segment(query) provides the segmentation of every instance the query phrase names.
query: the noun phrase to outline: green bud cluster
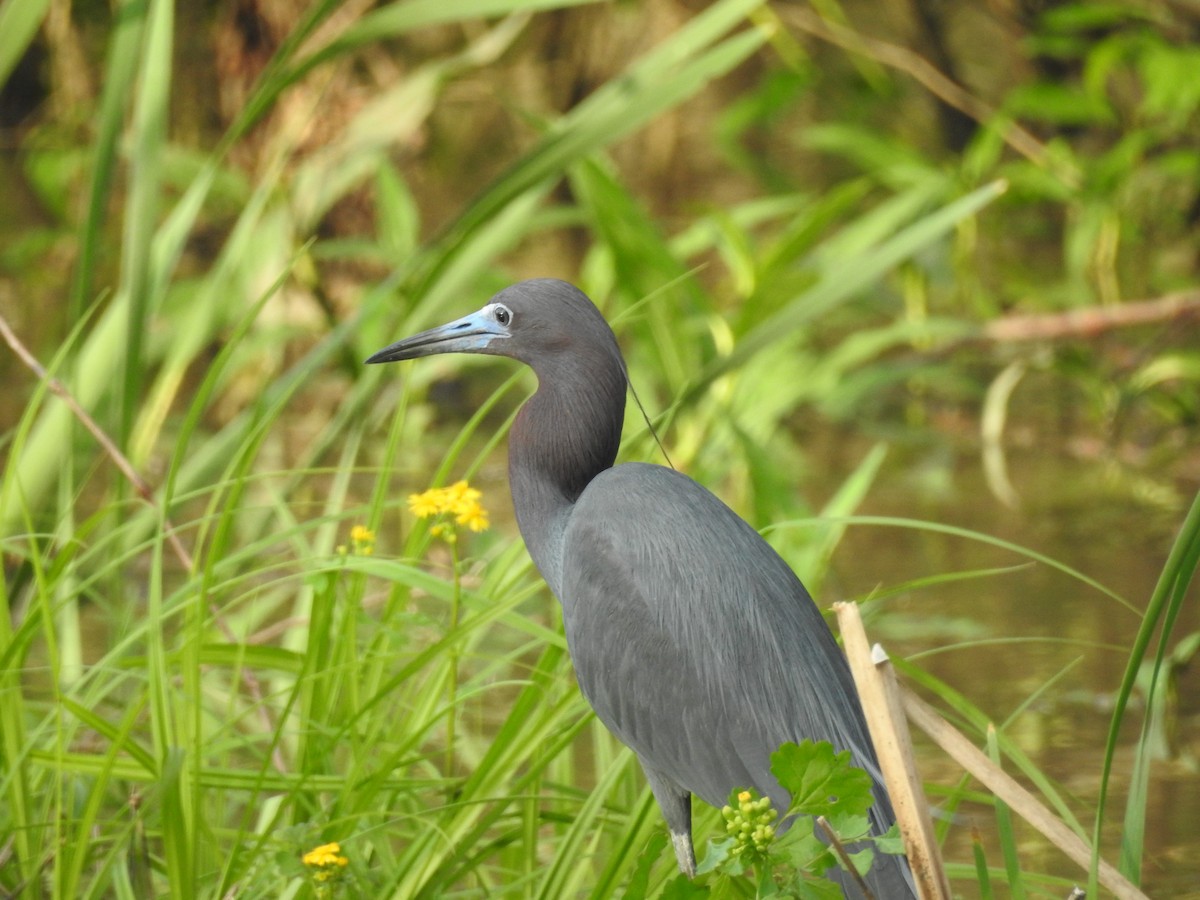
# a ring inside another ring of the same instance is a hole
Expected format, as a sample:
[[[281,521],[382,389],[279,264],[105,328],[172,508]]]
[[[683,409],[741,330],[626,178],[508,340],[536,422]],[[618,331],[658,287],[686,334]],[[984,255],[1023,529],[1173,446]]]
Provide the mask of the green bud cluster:
[[[775,829],[772,824],[779,814],[772,808],[769,797],[754,799],[750,791],[743,791],[737,797],[738,803],[736,807],[728,805],[723,807],[722,814],[726,822],[726,831],[736,841],[731,852],[734,856],[742,855],[749,851],[754,855],[763,855],[775,837]]]

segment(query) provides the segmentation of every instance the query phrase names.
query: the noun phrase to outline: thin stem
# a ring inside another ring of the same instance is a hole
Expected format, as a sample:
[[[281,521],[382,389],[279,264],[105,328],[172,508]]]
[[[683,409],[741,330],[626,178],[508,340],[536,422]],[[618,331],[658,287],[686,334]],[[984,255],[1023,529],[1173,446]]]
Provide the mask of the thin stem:
[[[175,527],[164,511],[158,509],[153,490],[137,471],[129,460],[77,400],[63,382],[49,373],[26,347],[9,325],[6,319],[0,314],[0,335],[18,357],[45,385],[51,392],[63,400],[74,416],[89,432],[132,486],[144,502],[159,511],[166,538],[184,569],[191,571],[195,568],[193,558],[180,541]]]
[[[449,677],[445,759],[445,771],[448,776],[453,772],[455,749],[455,736],[457,712],[456,707],[459,655],[458,645],[452,641],[448,648],[448,673]],[[451,531],[450,545],[452,564],[453,590],[451,599],[450,618],[447,634],[452,636],[459,626],[461,596],[461,581],[460,562],[457,531]]]

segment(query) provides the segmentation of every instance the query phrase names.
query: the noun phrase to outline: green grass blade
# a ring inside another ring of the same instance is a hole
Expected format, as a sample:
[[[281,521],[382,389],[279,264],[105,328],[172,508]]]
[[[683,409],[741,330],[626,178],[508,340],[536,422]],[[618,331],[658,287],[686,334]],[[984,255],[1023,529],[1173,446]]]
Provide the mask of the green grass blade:
[[[83,772],[73,771],[68,759],[62,758],[54,763],[77,783],[88,783],[89,790],[82,810],[74,824],[74,831],[66,845],[65,860],[60,869],[59,887],[61,896],[70,897],[81,896],[85,867],[97,864],[89,851],[94,845],[91,840],[106,812],[109,790],[116,787],[112,782],[117,772],[118,760],[123,759],[123,751],[130,751],[140,762],[147,775],[153,777],[155,767],[148,754],[140,753],[131,736],[143,711],[140,703],[131,704],[125,711],[119,724],[102,721],[79,705],[64,698],[64,707],[110,739],[109,747],[86,778]]]
[[[31,824],[38,818],[32,813],[35,806],[32,790],[34,782],[29,771],[28,755],[29,747],[26,724],[28,714],[26,697],[22,682],[22,664],[25,654],[14,640],[15,636],[12,629],[13,615],[9,597],[8,578],[0,579],[0,665],[0,797],[8,808],[8,820],[13,824],[12,843],[15,852],[18,877],[21,882],[35,884],[40,879],[38,841]]]
[[[1127,706],[1152,639],[1162,626],[1146,714],[1150,715],[1153,708],[1153,693],[1160,688],[1161,662],[1171,631],[1200,561],[1200,492],[1194,499],[1162,571],[1130,650],[1127,666],[1114,699],[1114,708],[1106,744],[1092,841],[1093,847],[1100,848],[1113,763]],[[1140,879],[1141,847],[1147,798],[1146,781],[1150,754],[1142,751],[1150,729],[1142,728],[1132,786],[1124,818],[1130,844],[1123,846],[1120,862],[1121,872],[1137,885]],[[1097,852],[1089,876],[1089,895],[1096,895],[1099,857]]]
[[[559,897],[578,896],[584,885],[580,882],[589,874],[588,869],[578,863],[588,856],[584,848],[595,839],[602,826],[602,819],[610,794],[634,764],[635,756],[627,748],[619,754],[617,763],[608,767],[589,794],[557,848],[557,856],[553,864],[546,869],[534,896],[538,900],[554,900]]]
[[[975,877],[978,885],[980,900],[992,900],[993,893],[991,888],[990,877],[986,861],[985,851],[977,831],[973,829],[972,840],[972,848],[975,867]]]
[[[148,6],[141,3],[125,2],[115,19],[108,49],[94,145],[87,204],[79,230],[79,253],[69,308],[77,317],[91,300],[97,257],[105,237],[104,226],[107,216],[128,99],[134,94],[139,60],[138,48],[142,39]]]
[[[666,859],[666,872],[672,877],[675,872],[674,852],[670,847],[660,810],[649,788],[645,787],[630,811],[625,828],[617,845],[613,848],[588,897],[592,900],[601,900],[622,895],[618,893],[618,887],[624,883],[630,888],[623,896],[630,899],[650,895],[651,869],[655,863]]]
[[[740,33],[706,50],[708,46],[745,19],[749,12],[761,5],[762,0],[722,0],[695,17],[663,43],[630,66],[625,76],[603,85],[554,125],[537,146],[503,174],[431,248],[435,262],[418,295],[428,294],[428,284],[440,278],[445,268],[455,265],[457,248],[469,242],[469,237],[517,197],[548,179],[558,177],[571,163],[637,129],[664,110],[672,108],[750,56],[766,40],[759,28]]]
[[[977,735],[986,737],[988,730],[993,724],[992,720],[958,691],[944,682],[903,659],[895,658],[893,662],[898,670],[909,682],[920,685],[930,691],[964,720]],[[1050,780],[1019,746],[1002,732],[996,732],[996,741],[999,748],[1017,768],[1037,788],[1065,824],[1083,838],[1086,833],[1085,829],[1068,805],[1059,791]]]
[[[563,9],[597,2],[597,0],[407,0],[407,2],[387,4],[364,15],[329,43],[302,60],[283,76],[291,82],[316,66],[366,44],[391,39],[416,30],[466,20],[473,20],[556,9]]]
[[[124,338],[122,409],[120,435],[122,444],[131,432],[144,372],[143,347],[150,316],[157,306],[158,298],[151,295],[154,279],[151,269],[152,247],[161,197],[162,159],[167,137],[172,66],[173,6],[170,0],[150,0],[137,79],[137,92],[132,121],[132,151],[129,175],[130,182],[125,212],[120,294],[128,298],[127,319]]]
[[[185,758],[185,751],[180,748],[172,748],[168,753],[157,785],[161,810],[167,881],[170,886],[170,895],[181,900],[190,900],[196,896],[195,859],[192,851],[195,841],[195,824],[189,808],[189,766]]]
[[[1011,813],[1007,803],[996,797],[994,804],[998,835],[1005,864],[1005,870],[1010,893],[1013,900],[1023,900],[1026,896]],[[987,744],[988,754],[992,762],[998,766],[1002,765],[995,726],[989,724],[987,731]]]
[[[50,6],[50,0],[5,0],[0,6],[0,85],[4,84],[36,35],[39,27]]]
[[[1140,615],[1131,603],[1119,594],[1079,571],[1033,549],[1001,539],[985,533],[934,522],[895,517],[858,515],[845,518],[849,524],[917,529],[955,536],[1001,548],[1052,568],[1084,584],[1111,599],[1133,614]],[[799,526],[811,526],[811,521],[782,522],[776,527]]]
[[[831,266],[815,285],[789,303],[785,308],[744,335],[730,353],[712,363],[691,384],[678,400],[677,405],[689,404],[716,379],[739,366],[764,349],[794,333],[802,326],[816,319],[876,281],[900,263],[930,244],[943,238],[956,225],[975,214],[1002,194],[1007,187],[1003,182],[995,182],[978,189],[906,227],[893,237],[865,252]]]

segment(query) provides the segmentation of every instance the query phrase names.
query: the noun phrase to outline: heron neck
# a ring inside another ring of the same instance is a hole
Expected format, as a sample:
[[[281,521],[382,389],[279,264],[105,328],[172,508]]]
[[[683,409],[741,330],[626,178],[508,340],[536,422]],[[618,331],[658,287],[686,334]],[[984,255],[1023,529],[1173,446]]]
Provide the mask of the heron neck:
[[[533,561],[558,597],[561,580],[562,541],[574,504],[594,477],[615,463],[623,422],[626,386],[625,372],[614,343],[612,353],[597,354],[588,365],[576,356],[568,366],[536,368],[540,387],[519,412],[509,435],[509,476],[517,522]]]

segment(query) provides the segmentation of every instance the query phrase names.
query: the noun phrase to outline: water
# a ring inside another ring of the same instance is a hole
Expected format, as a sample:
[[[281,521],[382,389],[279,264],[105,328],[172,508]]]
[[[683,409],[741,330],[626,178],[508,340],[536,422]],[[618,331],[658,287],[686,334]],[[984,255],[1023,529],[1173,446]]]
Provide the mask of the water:
[[[887,601],[887,613],[867,628],[895,654],[908,657],[958,690],[999,724],[1018,713],[1005,731],[1043,771],[1061,785],[1085,829],[1092,827],[1114,694],[1124,671],[1130,646],[1186,509],[1163,504],[1169,492],[1132,489],[1102,457],[1080,459],[1065,442],[1050,439],[1010,454],[1010,476],[1022,503],[1010,510],[988,492],[978,454],[968,445],[941,457],[943,465],[928,466],[929,450],[893,452],[862,513],[917,518],[974,530],[1030,548],[1080,572],[1122,596],[1133,609],[1046,564],[1036,563],[1004,574],[918,589]],[[1194,667],[1179,679],[1179,704],[1174,720],[1176,757],[1153,764],[1147,817],[1144,885],[1150,896],[1200,896],[1200,781],[1194,763],[1200,755],[1200,681]],[[866,526],[851,528],[837,552],[828,591],[852,598],[932,574],[1013,566],[1028,562],[1017,553],[962,538],[920,531]],[[1114,862],[1133,745],[1143,718],[1140,694],[1128,715],[1116,764],[1105,835],[1106,857]],[[987,807],[963,805],[947,846],[950,858],[970,860],[970,827],[980,828],[991,865],[1003,865],[995,835],[995,816]],[[1080,870],[1022,823],[1017,830],[1025,868],[1083,880]],[[962,772],[928,741],[916,738],[923,777],[942,785],[954,785]],[[836,459],[860,459],[850,436],[838,435],[815,451],[836,467]],[[1200,630],[1200,611],[1193,594],[1174,629],[1172,643]],[[1194,485],[1180,481],[1178,497],[1188,502]]]

